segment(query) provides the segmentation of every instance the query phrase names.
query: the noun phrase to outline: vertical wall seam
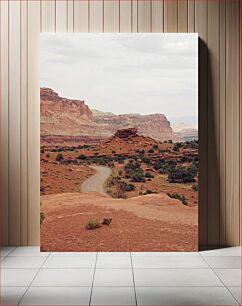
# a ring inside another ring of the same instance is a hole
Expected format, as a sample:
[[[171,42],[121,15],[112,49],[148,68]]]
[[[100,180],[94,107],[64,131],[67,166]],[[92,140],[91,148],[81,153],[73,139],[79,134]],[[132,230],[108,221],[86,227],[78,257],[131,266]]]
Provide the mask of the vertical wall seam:
[[[28,174],[29,162],[29,149],[28,151],[29,145],[29,132],[28,134],[29,126],[29,95],[28,91],[29,91],[28,81],[28,77],[29,73],[28,74],[29,64],[28,60],[29,56],[29,52],[28,45],[29,47],[28,40],[29,31],[28,22],[29,24],[28,14],[29,10],[28,5],[28,0],[27,3],[27,12],[26,16],[27,20],[27,31],[26,36],[27,34],[26,44],[27,44],[26,48],[27,56],[27,61],[26,74],[27,72],[26,80],[27,78],[26,87],[26,103],[27,103],[26,107],[27,115],[26,113],[27,120],[26,124],[27,138],[27,161],[27,201],[27,235],[26,240],[28,245],[29,237],[29,223],[28,219],[29,213],[29,196],[28,198],[29,190],[29,178]]]
[[[9,94],[10,90],[9,81],[10,80],[9,75],[10,70],[9,67],[10,62],[9,57],[9,50],[10,44],[9,39],[10,29],[9,31],[10,24],[9,20],[10,14],[9,15],[10,5],[8,0],[8,53],[7,51],[8,55],[8,155],[10,151],[9,140],[9,135],[10,135],[9,131],[10,127],[9,120],[9,109],[10,111],[9,102]],[[8,176],[8,210],[8,243],[10,243],[10,227],[9,209],[9,184],[10,180],[9,179],[9,174]],[[9,171],[9,157],[8,159],[8,173]]]

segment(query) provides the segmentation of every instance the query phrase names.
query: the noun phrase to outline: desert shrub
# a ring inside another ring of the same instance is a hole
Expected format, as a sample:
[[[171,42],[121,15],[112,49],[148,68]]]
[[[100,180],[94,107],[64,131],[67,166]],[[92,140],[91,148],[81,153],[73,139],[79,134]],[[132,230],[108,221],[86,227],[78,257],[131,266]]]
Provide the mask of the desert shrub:
[[[87,158],[87,156],[82,154],[77,158],[81,160],[86,160]]]
[[[146,190],[144,193],[144,195],[153,194],[157,194],[157,192],[150,190]]]
[[[101,227],[101,225],[99,221],[95,219],[96,220],[91,220],[86,224],[85,228],[88,229],[95,229]]]
[[[144,150],[136,149],[135,151],[141,155],[144,155],[145,151]]]
[[[151,150],[147,150],[149,151],[147,152],[151,154],[155,152],[154,151],[153,149],[149,149]]]
[[[181,145],[180,147],[179,143],[176,143],[173,147],[173,151],[178,152],[179,152]]]
[[[118,173],[119,176],[122,176],[123,175],[123,171],[121,170],[119,170]]]
[[[56,157],[56,161],[60,161],[59,162],[63,160],[64,158],[62,154],[60,153],[58,153]]]
[[[45,215],[42,211],[40,214],[40,226],[42,224],[45,219]]]
[[[166,142],[172,144],[173,142],[171,139]]]
[[[44,186],[41,185],[40,188],[40,192],[44,192],[45,190]]]
[[[152,163],[151,159],[147,157],[142,157],[142,161],[148,165],[151,165]]]
[[[173,167],[169,169],[168,174],[168,179],[169,183],[190,183],[195,181],[194,179],[196,175],[193,171],[189,171],[189,170],[183,167]]]
[[[192,185],[192,190],[194,191],[198,191],[198,183],[196,183]]]
[[[112,218],[104,218],[102,222],[103,225],[110,225],[111,224]]]
[[[94,152],[94,156],[95,154],[96,156],[99,155],[99,152]]]
[[[49,158],[50,156],[49,152],[48,154],[47,152],[46,157]]]
[[[157,144],[156,144],[154,145],[153,146],[154,151],[155,150],[159,150],[159,148]]]
[[[171,198],[177,199],[181,201],[184,205],[187,205],[187,200],[185,196],[183,195],[181,195],[177,193],[167,193],[167,195]]]
[[[114,150],[111,152],[114,154],[117,152]]]
[[[145,175],[146,178],[154,178],[154,175],[149,172],[146,172]]]
[[[161,166],[158,171],[160,174],[167,174],[167,168],[165,166]]]

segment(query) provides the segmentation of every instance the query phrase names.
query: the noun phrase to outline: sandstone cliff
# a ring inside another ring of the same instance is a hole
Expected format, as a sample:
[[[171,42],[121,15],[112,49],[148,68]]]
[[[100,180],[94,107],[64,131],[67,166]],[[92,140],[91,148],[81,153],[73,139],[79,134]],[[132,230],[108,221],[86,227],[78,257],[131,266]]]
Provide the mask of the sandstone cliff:
[[[49,88],[41,88],[40,93],[41,121],[41,138],[42,144],[53,144],[57,145],[62,144],[81,142],[88,143],[97,143],[106,139],[114,135],[117,130],[131,128],[136,128],[139,134],[148,137],[161,141],[170,139],[175,140],[177,138],[164,114],[153,114],[149,115],[131,114],[116,115],[111,113],[106,113],[96,110],[92,110],[86,105],[84,101],[74,100],[60,97],[56,92]]]

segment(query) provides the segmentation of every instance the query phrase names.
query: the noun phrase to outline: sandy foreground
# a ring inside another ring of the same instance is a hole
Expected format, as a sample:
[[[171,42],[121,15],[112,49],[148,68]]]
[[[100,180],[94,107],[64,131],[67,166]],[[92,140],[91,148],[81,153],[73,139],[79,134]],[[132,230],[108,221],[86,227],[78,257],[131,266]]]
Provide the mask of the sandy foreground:
[[[41,226],[41,245],[43,251],[73,251],[86,252],[90,251],[109,252],[127,251],[140,252],[145,251],[149,252],[166,251],[197,251],[198,244],[197,207],[187,207],[177,200],[170,198],[164,193],[141,196],[129,199],[114,199],[104,195],[94,192],[87,193],[66,193],[41,196],[41,210],[45,215],[45,219]],[[109,226],[105,225],[99,228],[92,230],[85,229],[85,225],[91,220],[96,219],[102,222],[103,218],[112,218],[112,222]]]

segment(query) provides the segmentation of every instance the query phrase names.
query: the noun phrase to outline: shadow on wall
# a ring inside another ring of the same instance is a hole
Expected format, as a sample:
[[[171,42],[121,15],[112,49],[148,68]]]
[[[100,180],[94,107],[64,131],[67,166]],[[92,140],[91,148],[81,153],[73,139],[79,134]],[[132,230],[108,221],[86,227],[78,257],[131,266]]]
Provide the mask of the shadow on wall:
[[[219,118],[220,114],[219,107],[219,88],[217,84],[213,84],[212,80],[215,79],[219,80],[219,76],[212,77],[217,69],[212,69],[212,62],[214,66],[218,61],[210,51],[205,43],[199,38],[199,66],[198,70],[199,76],[198,92],[199,116],[199,247],[202,251],[206,245],[216,247],[224,245],[220,240],[220,193],[220,173],[219,160],[220,156],[219,129]]]

